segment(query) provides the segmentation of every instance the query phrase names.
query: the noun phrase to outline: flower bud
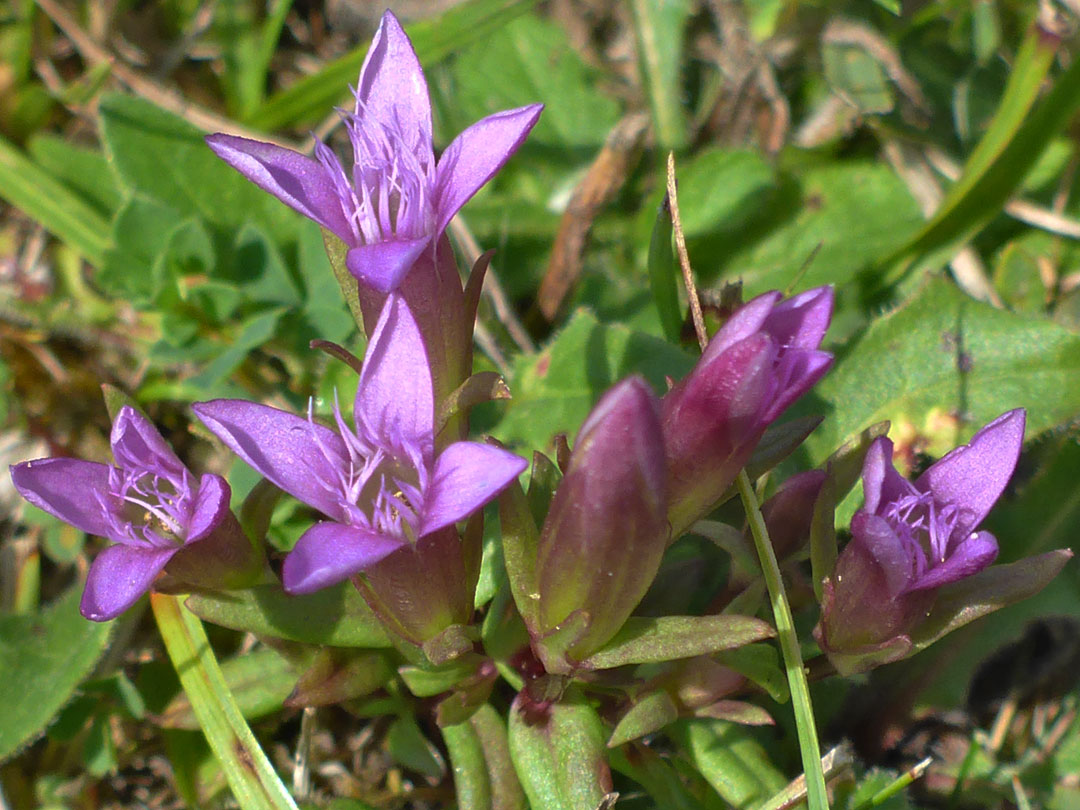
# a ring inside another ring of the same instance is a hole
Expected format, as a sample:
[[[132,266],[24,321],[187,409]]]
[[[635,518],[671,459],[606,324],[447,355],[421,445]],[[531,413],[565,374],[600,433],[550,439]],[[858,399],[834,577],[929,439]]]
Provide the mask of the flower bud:
[[[644,380],[635,376],[616,385],[602,397],[580,430],[566,473],[554,495],[539,541],[536,578],[539,601],[534,638],[550,633],[576,612],[585,619],[583,631],[565,648],[569,658],[579,661],[598,649],[616,633],[647,591],[656,574],[668,537],[664,453],[656,398]]]
[[[765,293],[739,309],[711,340],[695,368],[662,399],[662,421],[669,480],[671,537],[677,536],[714,507],[750,457],[766,428],[825,373],[833,360],[830,354],[817,350],[831,318],[833,295],[831,288],[820,287],[783,301],[779,292]]]

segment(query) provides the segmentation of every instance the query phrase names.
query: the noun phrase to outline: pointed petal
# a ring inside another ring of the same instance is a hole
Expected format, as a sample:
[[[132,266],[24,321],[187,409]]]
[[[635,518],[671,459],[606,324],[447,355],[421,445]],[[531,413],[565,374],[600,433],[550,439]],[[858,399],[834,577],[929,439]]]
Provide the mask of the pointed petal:
[[[284,589],[291,594],[309,593],[342,581],[382,559],[405,544],[402,540],[336,522],[319,522],[305,532],[285,559],[282,572]]]
[[[80,606],[80,612],[85,618],[95,621],[106,621],[116,617],[136,602],[150,587],[157,575],[180,548],[155,549],[127,546],[118,544],[109,547],[98,554],[90,568]]]
[[[991,565],[998,553],[998,545],[994,536],[988,532],[982,531],[971,535],[957,547],[945,562],[937,564],[914,582],[908,589],[912,591],[938,587],[955,582],[977,573]]]
[[[937,503],[956,503],[962,510],[956,531],[966,533],[977,527],[1003,491],[1015,468],[1022,446],[1025,424],[1025,410],[1017,409],[1002,415],[978,431],[968,445],[956,448],[930,467],[918,480],[915,485],[920,491],[930,491]]]
[[[763,328],[787,348],[806,349],[817,349],[825,335],[831,319],[834,301],[834,294],[831,286],[822,286],[804,292],[778,303],[766,320]]]
[[[217,133],[206,137],[207,144],[219,157],[251,181],[300,213],[321,225],[348,242],[352,239],[352,233],[333,182],[326,170],[320,163],[291,150],[276,145],[221,133]]]
[[[157,429],[145,416],[130,406],[124,406],[119,410],[111,431],[110,441],[117,466],[127,470],[147,470],[175,481],[183,481],[187,476],[187,470]]]
[[[862,475],[865,511],[874,514],[879,514],[881,509],[913,491],[912,485],[898,473],[893,465],[893,442],[883,435],[872,442],[864,459]]]
[[[514,454],[493,446],[471,442],[458,442],[448,446],[436,460],[434,472],[427,494],[422,525],[419,534],[425,535],[463,519],[494,498],[527,468],[527,461]]]
[[[441,156],[437,167],[435,196],[437,216],[436,233],[441,233],[456,213],[506,162],[520,146],[538,119],[543,108],[543,104],[534,104],[521,108],[500,112],[476,122],[458,135]]]
[[[786,409],[810,389],[831,367],[833,359],[830,353],[814,350],[787,349],[780,357],[775,369],[776,389],[774,396],[763,416],[764,421],[771,422],[778,418]]]
[[[885,519],[861,509],[851,520],[852,542],[860,543],[878,565],[885,579],[889,599],[894,598],[909,587],[914,571],[914,562],[909,551]]]
[[[14,465],[10,469],[12,482],[22,497],[35,506],[89,534],[107,537],[109,529],[100,504],[110,502],[109,489],[109,467],[103,464],[68,458],[34,460]]]
[[[365,354],[354,410],[358,424],[362,423],[373,439],[391,448],[399,448],[407,445],[420,446],[428,459],[433,440],[434,406],[431,375],[427,354],[421,334],[411,311],[399,295],[392,294],[387,299]]]
[[[213,474],[204,474],[197,492],[187,533],[185,544],[194,543],[204,538],[222,522],[229,511],[231,489],[223,477]]]
[[[332,518],[343,519],[344,514],[338,502],[339,477],[348,466],[346,449],[342,440],[334,431],[303,418],[268,406],[241,400],[222,400],[194,404],[194,411],[207,428],[243,460],[277,486]]]
[[[387,241],[351,248],[346,255],[346,266],[355,278],[382,293],[387,293],[396,289],[411,269],[431,241],[429,236],[420,239]]]
[[[781,296],[779,292],[771,291],[757,297],[739,308],[723,326],[711,339],[698,363],[699,367],[710,362],[734,344],[759,332]]]
[[[373,115],[385,125],[396,121],[395,129],[408,133],[416,133],[419,144],[427,149],[430,158],[431,130],[431,108],[426,81],[421,66],[411,43],[396,17],[388,10],[384,14],[364,61],[358,80],[356,115]]]

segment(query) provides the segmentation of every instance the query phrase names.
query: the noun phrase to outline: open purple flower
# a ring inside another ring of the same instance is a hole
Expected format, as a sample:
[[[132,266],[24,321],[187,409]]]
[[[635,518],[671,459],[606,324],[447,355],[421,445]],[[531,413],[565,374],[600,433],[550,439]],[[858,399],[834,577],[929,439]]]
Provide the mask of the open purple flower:
[[[427,246],[434,245],[453,216],[514,153],[538,119],[543,105],[537,104],[488,116],[465,130],[449,145],[436,165],[432,147],[431,109],[425,78],[411,43],[392,12],[385,12],[359,75],[353,111],[340,111],[353,146],[353,167],[349,175],[329,147],[317,141],[314,160],[280,146],[219,133],[206,138],[215,153],[253,182],[341,238],[349,248],[346,259],[350,272],[359,280],[384,293],[395,289]]]
[[[402,547],[466,517],[494,497],[527,467],[525,460],[497,447],[471,442],[455,442],[436,455],[434,448],[434,406],[431,377],[420,332],[401,296],[389,295],[366,352],[354,405],[355,430],[347,425],[335,403],[335,429],[268,406],[240,400],[215,400],[193,406],[198,416],[230,449],[277,486],[331,518],[308,529],[285,560],[283,575],[285,589],[296,594],[314,591],[358,573]]]
[[[1024,436],[1025,412],[1021,409],[1005,413],[978,431],[969,444],[955,449],[935,463],[913,483],[901,477],[892,464],[893,443],[883,436],[875,440],[866,454],[862,475],[865,504],[851,519],[852,538],[840,556],[832,576],[826,581],[822,620],[817,633],[824,650],[848,668],[848,659],[902,656],[911,645],[909,636],[925,619],[936,590],[981,572],[993,562],[999,550],[994,536],[977,528],[1003,491],[1015,469]]]
[[[27,501],[83,531],[115,542],[99,554],[90,568],[79,611],[87,618],[101,622],[117,617],[147,591],[156,577],[181,549],[204,540],[217,530],[239,533],[239,527],[229,510],[230,488],[223,478],[209,473],[197,480],[178,458],[151,423],[135,409],[125,406],[118,412],[110,437],[115,466],[69,458],[39,459],[11,466],[13,484]]]

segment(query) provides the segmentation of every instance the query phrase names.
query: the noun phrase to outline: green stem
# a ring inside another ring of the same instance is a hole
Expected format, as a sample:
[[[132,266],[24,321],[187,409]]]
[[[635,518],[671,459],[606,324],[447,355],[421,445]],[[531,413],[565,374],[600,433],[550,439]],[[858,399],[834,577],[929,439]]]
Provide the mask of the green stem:
[[[739,473],[736,483],[746,512],[772,605],[773,613],[790,689],[806,783],[809,810],[828,810],[828,802],[818,739],[809,690],[798,640],[777,561],[757,499],[747,473],[743,470]]]
[[[297,810],[297,806],[272,766],[247,724],[227,685],[199,619],[184,608],[177,597],[152,592],[150,599],[152,609],[167,650],[205,736],[221,765],[237,803],[244,810]]]

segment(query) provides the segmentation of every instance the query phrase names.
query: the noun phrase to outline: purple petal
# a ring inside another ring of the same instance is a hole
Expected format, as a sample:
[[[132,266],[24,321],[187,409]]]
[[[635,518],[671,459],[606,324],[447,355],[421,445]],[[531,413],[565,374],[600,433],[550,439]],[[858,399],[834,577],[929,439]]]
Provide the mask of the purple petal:
[[[354,409],[354,417],[374,439],[391,448],[399,448],[408,445],[419,446],[428,459],[433,439],[434,405],[431,372],[428,365],[428,357],[419,328],[411,312],[401,296],[392,293],[386,300],[365,354]]]
[[[285,559],[282,572],[284,589],[289,593],[296,594],[308,593],[335,584],[365,569],[404,545],[404,541],[351,526],[333,522],[321,522],[314,525],[301,536],[294,548]]]
[[[154,549],[128,546],[118,544],[109,547],[98,554],[90,568],[80,606],[80,612],[85,618],[95,621],[106,621],[116,617],[136,602],[149,588],[156,577],[179,548]]]
[[[107,503],[112,500],[109,494],[109,467],[103,464],[68,458],[34,460],[14,465],[10,469],[12,482],[22,497],[35,506],[89,534],[108,537],[109,524],[104,517],[101,502]]]
[[[897,472],[893,464],[893,442],[882,435],[872,442],[865,457],[862,472],[865,511],[877,515],[882,508],[913,492],[913,486]]]
[[[908,587],[914,574],[915,566],[910,550],[904,546],[903,542],[896,534],[886,520],[867,511],[861,510],[852,518],[851,529],[853,538],[851,542],[860,543],[878,565],[885,579],[889,598],[894,598]]]
[[[326,170],[320,163],[291,150],[272,144],[230,135],[220,133],[207,136],[206,142],[219,157],[259,187],[273,195],[297,211],[331,231],[344,240],[351,241],[353,236],[334,184]]]
[[[709,362],[736,343],[759,332],[782,295],[776,291],[771,291],[755,298],[738,309],[712,338],[706,347],[699,362],[699,366]]]
[[[921,491],[930,491],[938,504],[954,503],[962,509],[956,532],[967,533],[979,524],[1002,493],[1015,468],[1022,446],[1025,424],[1025,410],[1017,409],[1002,415],[977,432],[968,445],[956,448],[930,467],[914,484]]]
[[[777,386],[774,396],[763,417],[766,422],[772,422],[777,418],[793,403],[809,390],[831,367],[833,358],[829,353],[813,350],[788,349],[781,355],[775,370]]]
[[[407,133],[415,133],[418,145],[429,150],[432,138],[431,109],[427,86],[421,66],[411,43],[396,17],[388,9],[384,14],[364,61],[358,80],[356,114],[373,116],[385,125],[396,121],[395,129]]]
[[[437,166],[435,196],[438,219],[435,233],[441,233],[456,213],[505,163],[521,145],[538,119],[543,108],[543,104],[534,104],[521,108],[500,112],[478,121],[459,134],[443,153]]]
[[[214,400],[195,404],[193,409],[202,422],[227,446],[248,464],[277,486],[332,518],[343,519],[344,514],[338,502],[338,482],[343,471],[348,469],[347,452],[341,437],[334,431],[303,418],[268,406],[241,400]]]
[[[220,476],[213,474],[203,474],[193,507],[191,517],[187,530],[185,544],[194,543],[204,538],[218,526],[229,511],[231,490],[227,482]]]
[[[971,535],[957,547],[945,562],[937,564],[916,580],[907,590],[912,591],[938,587],[955,582],[977,573],[988,567],[998,555],[998,544],[993,535],[985,530]]]
[[[380,292],[387,293],[395,290],[411,269],[424,250],[431,242],[430,235],[419,239],[386,241],[351,248],[346,255],[346,265],[352,275],[360,281]]]
[[[142,414],[130,406],[122,406],[111,429],[110,441],[114,457],[118,466],[126,470],[136,471],[143,470],[164,476],[175,482],[185,480],[188,474],[186,468],[153,424]]]
[[[525,470],[527,462],[514,454],[493,446],[471,442],[458,442],[448,446],[438,457],[427,495],[420,535],[428,534],[464,518],[491,500]]]
[[[763,327],[786,348],[805,349],[817,349],[826,333],[833,312],[834,294],[831,286],[823,286],[806,291],[783,301],[776,305],[766,320]]]

